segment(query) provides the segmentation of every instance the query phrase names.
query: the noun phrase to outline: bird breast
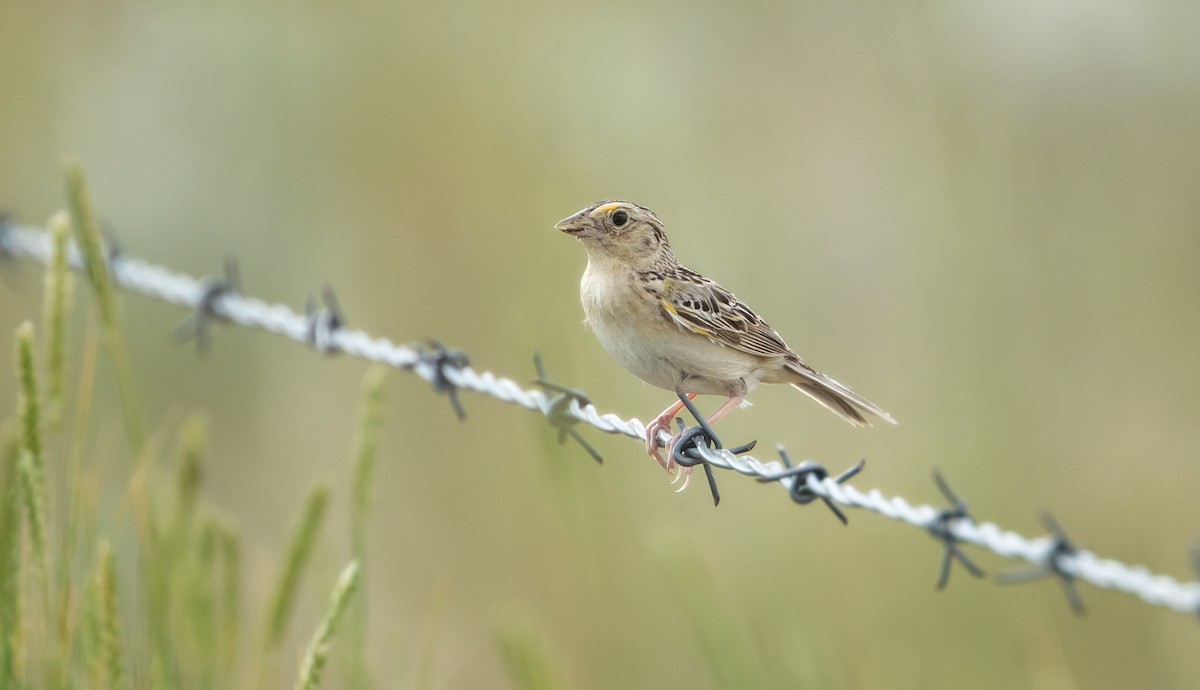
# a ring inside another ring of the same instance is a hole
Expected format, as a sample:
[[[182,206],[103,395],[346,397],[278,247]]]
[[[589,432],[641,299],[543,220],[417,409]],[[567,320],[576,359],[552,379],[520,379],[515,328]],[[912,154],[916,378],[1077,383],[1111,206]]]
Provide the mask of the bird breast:
[[[656,354],[653,340],[658,338],[662,320],[648,294],[636,288],[636,276],[630,271],[589,262],[581,280],[581,301],[587,322],[605,349],[622,365],[640,378],[654,385],[670,389],[674,386],[676,377],[672,367]]]
[[[669,319],[649,292],[637,287],[638,276],[631,270],[590,260],[581,280],[581,303],[588,323],[607,352],[632,373],[649,384],[669,390],[680,384],[688,392],[729,395],[731,391],[743,392],[759,378],[755,359],[745,353],[715,344],[702,336],[682,330]]]

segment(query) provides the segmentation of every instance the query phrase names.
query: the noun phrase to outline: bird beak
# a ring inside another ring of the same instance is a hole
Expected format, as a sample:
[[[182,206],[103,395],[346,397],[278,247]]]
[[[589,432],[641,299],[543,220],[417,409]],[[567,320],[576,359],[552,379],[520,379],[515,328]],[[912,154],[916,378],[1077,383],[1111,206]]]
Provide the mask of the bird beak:
[[[597,228],[592,219],[582,212],[578,212],[562,220],[555,224],[555,229],[570,235],[578,237],[593,237],[597,235]]]

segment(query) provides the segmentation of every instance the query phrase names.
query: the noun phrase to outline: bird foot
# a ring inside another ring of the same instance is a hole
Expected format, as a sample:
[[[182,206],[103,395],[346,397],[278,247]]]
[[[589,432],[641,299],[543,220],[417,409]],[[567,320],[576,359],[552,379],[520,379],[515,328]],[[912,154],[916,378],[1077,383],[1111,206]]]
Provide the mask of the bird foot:
[[[693,466],[684,467],[682,472],[676,473],[674,479],[672,479],[671,484],[673,485],[677,483],[682,476],[683,479],[683,483],[676,491],[676,493],[680,493],[687,489],[690,483],[695,467]],[[674,467],[678,467],[677,463],[672,460],[672,464]]]
[[[671,458],[671,453],[678,436],[674,436],[667,445],[665,458],[658,446],[658,436],[660,431],[670,431],[670,425],[674,418],[674,414],[668,415],[664,413],[652,421],[646,428],[646,452],[659,463],[670,475],[675,464]]]
[[[665,464],[668,476],[671,477],[670,485],[676,485],[682,478],[684,483],[675,491],[678,493],[684,491],[688,486],[695,468],[694,466],[682,467],[676,462],[674,455],[674,450],[676,445],[682,437],[681,433],[674,435],[667,444],[666,449],[666,462]]]

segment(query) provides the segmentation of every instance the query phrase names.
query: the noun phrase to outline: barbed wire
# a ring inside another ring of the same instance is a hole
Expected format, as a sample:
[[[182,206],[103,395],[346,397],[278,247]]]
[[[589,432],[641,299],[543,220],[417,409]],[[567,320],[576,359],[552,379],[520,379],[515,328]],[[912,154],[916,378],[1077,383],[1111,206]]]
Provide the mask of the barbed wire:
[[[999,575],[1000,582],[1018,582],[1045,576],[1060,578],[1072,608],[1082,614],[1084,605],[1075,588],[1075,580],[1137,596],[1150,604],[1200,616],[1200,581],[1182,582],[1139,565],[1129,565],[1077,547],[1047,513],[1043,518],[1050,535],[1032,539],[989,522],[977,522],[939,474],[934,479],[951,506],[912,505],[900,496],[887,497],[875,488],[865,493],[845,482],[863,468],[861,463],[836,476],[812,460],[793,465],[785,450],[779,446],[780,460],[763,461],[746,454],[754,444],[727,449],[683,394],[679,395],[698,423],[685,429],[672,454],[677,463],[686,467],[703,466],[715,502],[720,501],[713,469],[721,469],[781,486],[795,503],[806,504],[821,499],[843,522],[847,521],[840,507],[863,509],[926,531],[945,545],[936,586],[945,587],[953,561],[958,560],[973,576],[984,574],[962,551],[961,544],[971,544],[1006,558],[1024,560],[1033,566]],[[328,354],[339,353],[411,371],[448,396],[455,413],[462,419],[467,415],[457,393],[469,390],[542,413],[559,432],[560,441],[571,435],[599,463],[601,456],[574,427],[580,423],[645,442],[646,427],[639,419],[601,413],[582,391],[548,381],[539,357],[535,359],[539,389],[526,389],[514,380],[471,368],[465,354],[429,340],[423,345],[403,345],[348,327],[332,290],[325,286],[320,307],[310,298],[303,314],[240,293],[236,264],[227,260],[224,277],[198,279],[111,249],[108,258],[111,281],[121,288],[193,310],[179,333],[195,340],[202,353],[207,346],[209,325],[214,319],[272,332]],[[27,257],[48,264],[52,250],[49,234],[38,228],[18,225],[0,217],[0,257]],[[83,259],[73,242],[68,247],[69,264],[80,271]],[[1200,578],[1200,551],[1192,551],[1191,562]],[[669,434],[663,430],[656,442],[667,446]]]

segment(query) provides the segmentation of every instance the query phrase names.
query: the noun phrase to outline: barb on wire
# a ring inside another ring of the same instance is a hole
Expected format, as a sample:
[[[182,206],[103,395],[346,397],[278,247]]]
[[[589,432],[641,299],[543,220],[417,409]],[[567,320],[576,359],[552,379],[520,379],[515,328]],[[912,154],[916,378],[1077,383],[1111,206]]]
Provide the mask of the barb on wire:
[[[1051,534],[1052,539],[1041,563],[1036,564],[1031,567],[1000,573],[996,577],[1001,584],[1010,584],[1024,582],[1045,577],[1056,577],[1060,580],[1069,603],[1076,614],[1084,615],[1085,608],[1076,586],[1074,574],[1065,567],[1066,560],[1076,555],[1079,551],[1050,513],[1042,514],[1042,522]]]
[[[4,240],[12,229],[10,214],[6,211],[0,209],[0,258],[8,259],[12,258],[13,254],[8,248]]]
[[[11,233],[15,230],[15,226],[10,215],[7,211],[0,210],[0,261],[4,262],[6,270],[0,273],[4,280],[10,287],[14,287],[14,280],[12,275],[10,275],[10,269],[15,273],[19,266],[13,262],[16,256],[13,250],[8,247],[8,239]]]
[[[202,293],[199,302],[191,314],[175,328],[175,338],[182,343],[194,339],[198,353],[203,356],[207,354],[210,348],[210,323],[214,320],[229,321],[226,317],[215,308],[217,301],[227,295],[240,292],[240,272],[236,259],[231,256],[224,259],[224,277],[206,277],[201,282]],[[108,260],[111,274],[111,266],[120,255],[116,242],[110,239],[106,241],[109,248]]]
[[[783,483],[790,479],[789,494],[794,503],[805,505],[819,498],[835,515],[844,525],[848,525],[848,518],[831,499],[831,496],[815,492],[807,479],[811,477],[820,482],[830,479],[829,471],[822,465],[810,460],[803,461],[798,466],[794,466],[785,448],[781,444],[777,449],[782,461],[784,471],[759,477],[758,481],[762,483],[775,482]],[[865,465],[865,459],[830,480],[837,486],[861,472]]]
[[[112,225],[107,219],[99,219],[101,233],[105,250],[105,260],[108,262],[109,266],[121,256],[122,250],[122,246]],[[231,257],[226,257],[226,272],[228,276],[228,263],[236,260]]]
[[[1200,542],[1196,542],[1192,546],[1190,550],[1192,568],[1198,580],[1200,580]],[[1195,607],[1194,613],[1200,618],[1200,600],[1198,600]]]
[[[682,403],[697,422],[695,426],[687,427],[679,419],[680,432],[670,450],[673,462],[688,469],[698,464],[703,466],[714,504],[719,506],[720,494],[710,461],[711,452],[723,450],[735,456],[751,451],[756,446],[756,440],[728,449],[724,449],[721,441],[707,420],[678,385],[675,392]]]
[[[323,306],[318,308],[314,297],[310,295],[307,299],[305,305],[305,316],[307,320],[306,335],[306,342],[315,349],[327,355],[335,354],[341,351],[334,342],[333,333],[344,327],[346,323],[342,310],[332,287],[327,284],[322,287],[321,294]]]
[[[940,472],[935,470],[933,474],[934,479],[944,497],[950,502],[951,506],[938,511],[934,521],[928,528],[931,535],[943,542],[944,546],[936,587],[939,591],[947,585],[953,559],[957,559],[974,577],[981,577],[986,573],[970,559],[959,546],[961,541],[952,530],[952,526],[961,520],[974,523],[966,504],[953,491]]]
[[[465,421],[466,414],[458,395],[459,386],[455,382],[448,374],[450,370],[464,370],[469,364],[469,358],[464,352],[445,348],[441,343],[433,339],[428,339],[426,343],[429,349],[418,349],[418,364],[428,368],[432,371],[431,382],[436,391],[447,394],[455,413],[460,421]]]
[[[862,463],[834,478],[815,462],[805,461],[794,467],[784,452],[781,461],[764,461],[719,447],[714,436],[696,436],[696,442],[680,448],[680,459],[704,464],[707,475],[718,469],[779,484],[800,505],[820,498],[845,523],[841,508],[859,508],[929,532],[938,524],[959,549],[967,543],[1003,556],[1038,565],[1037,573],[1058,575],[1077,609],[1083,608],[1074,589],[1076,579],[1137,596],[1147,603],[1190,614],[1200,612],[1200,582],[1182,582],[1142,567],[1099,557],[1090,552],[1076,549],[1055,526],[1058,536],[1031,539],[988,522],[979,523],[966,518],[938,520],[942,510],[928,505],[911,505],[900,496],[886,496],[876,489],[863,493],[845,481],[862,468]],[[436,344],[430,347],[400,345],[342,325],[326,329],[320,338],[312,336],[313,312],[303,315],[283,305],[269,304],[236,292],[225,292],[220,299],[209,298],[207,308],[212,315],[246,327],[268,331],[322,351],[334,351],[413,372],[449,396],[457,414],[464,415],[457,393],[470,390],[547,415],[555,388],[525,389],[514,380],[471,369],[464,355]],[[209,292],[204,282],[125,254],[110,255],[110,280],[118,287],[189,309],[201,309]],[[620,434],[645,443],[646,427],[640,420],[600,413],[592,403],[573,397],[556,414],[572,417],[607,433]],[[0,255],[31,258],[46,264],[51,256],[51,240],[45,231],[9,223],[0,223]],[[83,261],[74,243],[67,252],[72,268],[81,270]]]
[[[533,358],[537,378],[532,383],[548,391],[559,393],[548,401],[544,412],[550,424],[557,430],[557,440],[560,445],[564,443],[567,436],[571,437],[599,464],[604,463],[601,454],[574,428],[581,420],[570,411],[572,401],[580,406],[591,405],[590,397],[579,389],[561,385],[553,382],[547,378],[540,353],[535,352]]]

